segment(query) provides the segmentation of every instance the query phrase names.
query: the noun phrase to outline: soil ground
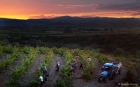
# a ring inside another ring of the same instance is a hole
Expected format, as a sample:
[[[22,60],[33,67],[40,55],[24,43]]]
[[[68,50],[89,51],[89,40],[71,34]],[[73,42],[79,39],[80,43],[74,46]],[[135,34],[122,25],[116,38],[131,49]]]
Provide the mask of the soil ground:
[[[19,82],[20,85],[26,87],[30,87],[29,84],[29,82],[33,80],[33,78],[34,80],[33,75],[36,71],[38,67],[39,67],[41,62],[43,62],[44,58],[43,59],[43,55],[38,55],[35,60],[30,66],[27,70],[26,73],[22,74],[21,79]]]
[[[2,87],[2,85],[5,81],[9,81],[10,79],[10,75],[12,72],[16,67],[21,65],[22,63],[22,59],[23,59],[27,58],[23,55],[17,59],[11,64],[0,73],[0,87]],[[9,55],[8,53],[7,55]],[[6,57],[6,56],[5,55],[5,57]]]
[[[47,87],[54,87],[54,84],[59,76],[59,72],[56,71],[56,67],[57,61],[60,61],[60,67],[61,69],[64,65],[64,61],[63,58],[58,55],[56,55],[52,61],[52,62],[49,68],[49,74],[48,80],[45,85],[44,83],[44,86]]]
[[[0,63],[4,60],[8,58],[9,55],[10,57],[10,54],[4,53],[0,56]]]

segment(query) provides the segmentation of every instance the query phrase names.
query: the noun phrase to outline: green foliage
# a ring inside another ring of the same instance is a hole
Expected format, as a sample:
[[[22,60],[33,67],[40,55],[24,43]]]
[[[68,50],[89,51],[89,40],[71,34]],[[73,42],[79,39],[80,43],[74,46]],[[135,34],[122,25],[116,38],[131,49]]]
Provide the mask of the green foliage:
[[[29,82],[30,86],[32,87],[36,86],[35,87],[40,84],[39,76],[41,75],[42,77],[43,75],[42,71],[41,73],[41,68],[39,68],[43,66],[42,65],[41,63],[40,65],[37,69],[34,76],[33,75],[34,79]]]
[[[57,80],[55,84],[55,87],[72,87],[71,83],[72,79],[70,78],[61,78],[57,79]]]
[[[3,46],[3,52],[6,53],[12,54],[13,52],[13,47],[11,46]]]
[[[27,57],[26,59],[22,59],[22,65],[15,68],[12,72],[10,76],[10,80],[9,83],[13,85],[18,84],[17,82],[20,78],[23,73],[25,73],[29,66],[35,61],[36,57],[38,54],[44,56],[44,61],[40,63],[40,64],[39,68],[38,66],[36,72],[32,75],[34,75],[34,78],[30,83],[31,86],[39,85],[40,82],[38,78],[40,74],[41,75],[42,75],[42,71],[40,69],[41,66],[44,65],[47,67],[49,67],[52,61],[54,54],[61,54],[59,55],[63,56],[65,64],[64,65],[60,70],[59,75],[60,76],[57,80],[55,84],[55,87],[72,87],[71,83],[73,79],[73,78],[68,76],[69,72],[70,74],[71,68],[70,69],[69,65],[74,57],[75,58],[79,60],[83,65],[82,75],[83,79],[88,80],[94,79],[93,78],[90,72],[93,72],[96,67],[95,67],[94,63],[94,59],[99,59],[97,60],[101,63],[105,63],[107,60],[107,58],[103,55],[87,49],[82,50],[78,49],[74,49],[60,48],[52,47],[54,48],[40,47],[35,47],[37,48],[30,47],[24,46],[26,47],[12,47],[0,46],[0,47],[4,48],[4,52],[12,54],[8,57],[8,60],[4,60],[2,64],[0,64],[0,69],[2,69],[12,63],[15,59],[22,54],[27,55]],[[93,64],[89,64],[88,60],[86,59],[89,57],[91,57],[93,62]],[[7,87],[10,87],[6,83]],[[74,51],[74,56],[73,54]]]
[[[9,44],[5,41],[0,41],[0,45],[5,46]]]
[[[82,50],[76,49],[75,49],[73,50],[76,58],[78,58],[83,65],[82,76],[82,78],[86,80],[90,80],[93,79],[92,74],[91,74],[94,70],[96,68],[94,64],[94,61],[93,61],[96,57],[99,61],[100,62],[102,62],[100,63],[105,62],[105,60],[103,56],[103,55],[96,53],[93,51],[91,51],[87,49]],[[87,59],[89,56],[92,60],[92,63],[91,65]]]
[[[72,87],[71,82],[72,82],[72,78],[67,75],[69,74],[71,69],[70,69],[68,65],[65,65],[64,67],[60,69],[60,74],[58,74],[62,77],[58,79],[57,80],[55,84],[54,83],[55,87]]]
[[[139,58],[140,58],[140,50],[137,50],[136,53],[136,57]]]
[[[30,47],[25,46],[25,47],[22,48],[22,52],[26,54],[29,54],[30,52]]]
[[[9,53],[10,54],[20,51],[20,48],[19,48],[15,46],[14,47],[12,46],[3,46],[3,53]]]
[[[115,52],[114,50],[114,55],[118,56],[122,56],[124,54],[124,50],[121,48],[116,48]]]
[[[75,50],[77,52],[75,54],[80,57],[79,58],[82,64],[83,64],[83,70],[82,70],[82,78],[86,80],[90,80],[93,79],[92,74],[91,74],[95,68],[94,64],[90,64],[87,59],[89,55],[92,58],[92,62],[95,57],[95,55],[94,52],[88,50],[77,50],[77,49]],[[77,50],[77,51],[76,50]]]
[[[40,84],[40,82],[38,78],[38,76],[34,76],[36,77],[29,83],[31,87],[34,86],[36,86]]]
[[[135,82],[134,81],[134,77],[135,77],[134,73],[130,70],[129,69],[126,73],[126,75],[123,80],[126,82],[131,83]]]
[[[133,70],[137,69],[137,65],[136,64],[132,62],[128,62],[127,66],[129,70],[130,69]]]
[[[63,48],[59,48],[53,47],[52,49],[55,54],[60,54],[62,57],[63,53]]]
[[[44,62],[40,63],[40,65],[37,69],[35,73],[34,78],[30,83],[30,86],[36,86],[40,84],[40,83],[39,79],[38,79],[40,75],[44,75],[43,74],[40,67],[42,67],[42,65],[45,65],[46,67],[50,67],[49,66],[51,63],[52,59],[54,55],[53,50],[49,48],[43,47],[38,47],[40,48],[36,48],[40,51],[38,52],[45,55],[45,57]]]
[[[71,61],[73,57],[72,54],[68,49],[64,49],[62,57],[63,55],[64,59],[64,60],[66,64],[66,66],[67,64],[68,66]]]
[[[71,82],[72,82],[72,78],[67,75],[70,73],[71,68],[69,67],[69,63],[70,63],[73,57],[71,51],[71,50],[64,48],[60,48],[61,50],[61,52],[57,51],[57,52],[61,53],[60,56],[61,54],[64,58],[65,63],[64,68],[63,66],[60,70],[59,76],[60,74],[60,78],[58,79],[57,80],[55,84],[55,87],[72,87]],[[56,50],[54,51],[56,52]]]
[[[29,48],[28,50],[29,50],[29,53],[27,56],[29,57],[24,60],[23,58],[22,63],[22,65],[15,68],[17,69],[14,70],[13,71],[10,75],[10,83],[12,84],[16,84],[16,83],[20,78],[20,77],[27,69],[30,65],[35,59],[38,53],[38,50],[34,48],[30,47]],[[27,52],[28,52],[28,51],[27,51]]]
[[[0,64],[0,72],[2,70],[12,63],[13,63],[13,61],[17,59],[22,53],[20,52],[14,52],[14,53],[10,55],[7,59],[3,60]]]
[[[13,87],[13,85],[9,84],[9,81],[5,81],[2,85],[2,87]]]
[[[73,33],[72,29],[68,28],[67,27],[64,31],[64,33]]]
[[[1,40],[0,44],[3,45],[7,45],[9,41],[8,38],[9,40],[10,36],[9,34],[0,34],[0,42]]]
[[[107,58],[101,54],[98,54],[94,57],[97,58],[100,63],[102,64],[106,62],[107,62]]]
[[[19,48],[15,47],[13,47],[12,54],[0,64],[0,70],[2,70],[12,63],[15,61],[13,60],[16,60],[21,54],[22,56],[22,52],[19,51]],[[12,78],[10,78],[10,84],[9,86],[9,81],[4,82],[3,87],[13,87],[14,85],[18,85],[18,82]],[[19,69],[16,68],[15,70],[17,71]],[[14,76],[16,77],[18,75]],[[18,73],[14,73],[16,74]],[[16,79],[17,78],[15,78],[15,79]]]
[[[11,79],[10,78],[10,83],[9,81],[10,87],[14,87],[13,86],[15,87],[20,85],[19,84],[17,80]]]
[[[3,46],[0,45],[0,56],[3,52]]]
[[[86,66],[84,66],[82,72],[82,76],[85,80],[89,80],[93,79],[92,73],[95,68],[96,67],[90,64],[86,64]],[[84,63],[84,65],[85,65],[85,64]]]
[[[71,69],[70,68],[68,65],[65,65],[64,67],[60,69],[60,71],[59,75],[63,78],[69,77],[68,76],[68,75]]]
[[[41,52],[39,53],[43,53],[45,55],[45,59],[43,65],[47,66],[48,68],[50,64],[54,55],[53,50],[49,48],[45,47],[41,47],[39,51]]]
[[[130,55],[127,57],[129,61],[134,62],[138,62],[138,58],[136,56]]]

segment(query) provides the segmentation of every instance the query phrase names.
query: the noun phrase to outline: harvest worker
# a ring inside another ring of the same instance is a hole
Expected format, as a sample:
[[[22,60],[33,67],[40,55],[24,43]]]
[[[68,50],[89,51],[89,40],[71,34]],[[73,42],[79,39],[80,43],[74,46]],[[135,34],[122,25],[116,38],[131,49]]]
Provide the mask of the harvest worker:
[[[72,60],[72,67],[75,68],[76,68],[76,64],[77,62],[75,58]]]
[[[92,60],[89,56],[88,59],[88,60],[91,65]]]
[[[41,69],[43,72],[44,84],[46,80],[47,82],[47,76],[50,76],[48,75],[47,74],[47,69],[45,65],[43,65]]]
[[[69,66],[71,69],[69,73],[68,72],[68,76],[72,75],[74,71],[74,68],[72,63],[70,63]]]
[[[72,63],[76,64],[77,60],[76,62],[76,58],[75,57],[72,61]]]
[[[72,54],[74,57],[74,51],[72,49]]]
[[[56,68],[56,71],[59,71],[60,67],[60,61],[58,59],[56,66],[57,70]]]
[[[42,76],[40,74],[39,80],[40,78],[40,86],[43,87],[43,85],[44,81]]]
[[[43,65],[41,69],[43,71],[43,75],[46,76],[47,74],[47,69],[45,65]]]

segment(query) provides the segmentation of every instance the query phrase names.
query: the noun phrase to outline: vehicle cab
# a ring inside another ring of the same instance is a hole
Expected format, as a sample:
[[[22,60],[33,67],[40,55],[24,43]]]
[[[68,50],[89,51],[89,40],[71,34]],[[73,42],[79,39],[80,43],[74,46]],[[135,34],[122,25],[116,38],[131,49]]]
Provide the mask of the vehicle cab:
[[[104,78],[109,77],[107,78],[111,79],[114,71],[113,67],[113,63],[105,63],[102,67],[101,71],[102,71],[100,75],[101,76]]]
[[[106,63],[103,65],[101,70],[104,71],[108,71],[112,70],[113,64],[114,63]]]

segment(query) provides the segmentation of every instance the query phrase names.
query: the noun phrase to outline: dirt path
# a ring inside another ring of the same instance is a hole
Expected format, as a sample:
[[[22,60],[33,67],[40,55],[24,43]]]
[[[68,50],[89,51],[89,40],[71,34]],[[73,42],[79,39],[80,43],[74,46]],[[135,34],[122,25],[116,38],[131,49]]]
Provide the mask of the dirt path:
[[[64,61],[63,58],[58,55],[54,56],[54,59],[53,59],[51,64],[49,68],[49,74],[48,81],[47,81],[45,85],[44,83],[44,87],[54,87],[54,84],[59,76],[58,72],[56,72],[56,65],[58,60],[59,60],[61,65],[60,67],[61,69],[64,65]]]
[[[20,79],[19,83],[21,86],[30,87],[29,84],[30,81],[34,79],[33,75],[36,71],[38,67],[39,67],[41,62],[43,62],[44,58],[43,59],[43,55],[38,55],[34,62],[33,62],[27,70],[26,73],[21,76],[21,81]]]
[[[10,54],[4,53],[0,56],[0,63],[4,60],[8,58],[9,55],[10,57]]]
[[[73,72],[72,77],[77,78],[81,77],[82,75],[82,70],[80,70],[80,62],[82,62],[78,59],[77,58],[76,69],[74,70],[74,74]]]
[[[22,63],[22,59],[25,59],[27,57],[23,55],[24,56],[22,56],[17,59],[11,64],[7,67],[9,68],[4,69],[0,75],[0,87],[3,87],[1,86],[4,82],[5,81],[9,81],[10,79],[10,75],[12,72],[16,67],[21,65]]]

